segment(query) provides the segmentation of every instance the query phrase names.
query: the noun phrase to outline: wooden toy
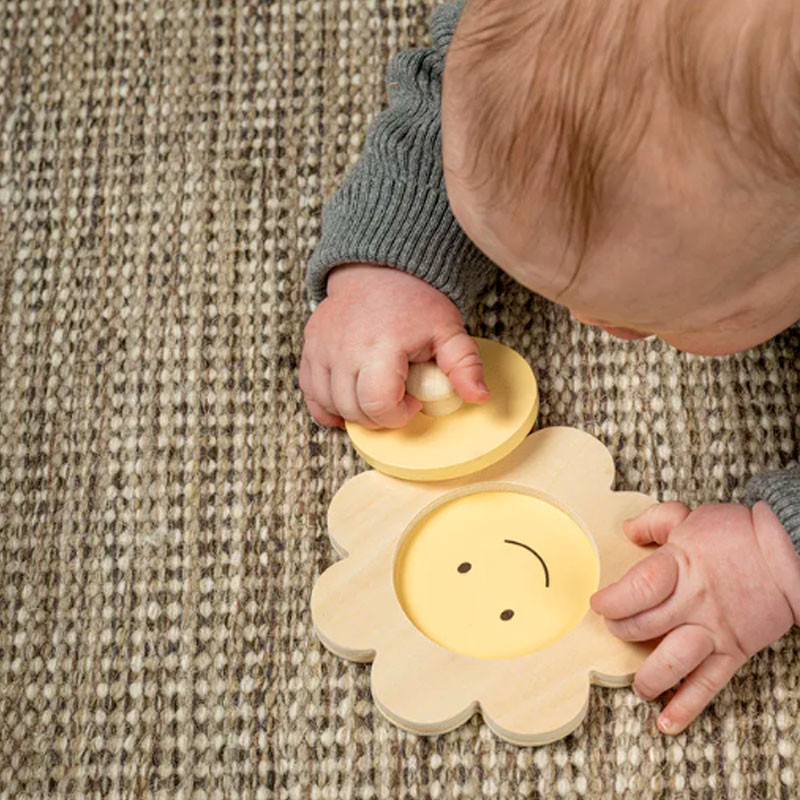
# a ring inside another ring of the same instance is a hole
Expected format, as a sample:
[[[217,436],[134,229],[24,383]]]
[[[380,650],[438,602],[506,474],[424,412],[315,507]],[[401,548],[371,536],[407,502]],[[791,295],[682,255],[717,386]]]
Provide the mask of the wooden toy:
[[[473,473],[501,459],[521,443],[532,427],[539,409],[538,391],[532,370],[525,360],[512,349],[487,339],[476,339],[484,366],[485,381],[490,391],[490,399],[482,405],[464,404],[457,410],[444,416],[431,416],[423,413],[417,414],[404,428],[371,430],[347,421],[346,427],[355,448],[367,463],[386,474],[415,481],[445,480]]]
[[[602,619],[588,608],[591,593],[616,580],[651,550],[633,544],[622,534],[622,521],[654,503],[644,494],[612,491],[614,464],[606,448],[592,436],[573,428],[555,427],[535,432],[502,457],[470,474],[439,481],[399,479],[372,469],[348,481],[335,495],[328,514],[330,540],[341,558],[316,579],[310,606],[315,632],[333,653],[355,661],[372,661],[371,684],[376,707],[394,724],[418,734],[440,734],[456,727],[478,711],[498,736],[517,744],[542,744],[569,734],[586,715],[590,684],[626,686],[652,648],[652,643],[628,643],[611,636]],[[497,397],[499,386],[532,386],[507,375],[518,375],[501,346],[479,340],[493,400],[514,411],[518,426],[529,403]],[[454,469],[440,461],[423,469]],[[465,406],[435,423],[461,415]],[[507,365],[492,373],[499,361]]]
[[[460,408],[463,402],[444,373],[432,362],[410,363],[406,386],[407,393],[422,401],[422,413],[428,416],[435,417],[448,415]]]

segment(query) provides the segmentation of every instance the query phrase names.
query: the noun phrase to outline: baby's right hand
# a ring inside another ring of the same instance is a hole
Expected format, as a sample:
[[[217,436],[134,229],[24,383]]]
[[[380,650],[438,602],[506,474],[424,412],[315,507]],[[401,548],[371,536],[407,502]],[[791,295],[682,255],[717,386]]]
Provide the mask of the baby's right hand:
[[[327,294],[307,323],[299,376],[299,382],[312,416],[322,425],[342,425],[346,419],[370,428],[401,427],[421,408],[420,401],[406,394],[405,387],[409,362],[421,362],[435,359],[461,397],[467,402],[480,403],[488,400],[479,353],[475,341],[466,333],[459,310],[448,297],[421,279],[393,268],[362,264],[354,264],[336,268],[328,277]]]

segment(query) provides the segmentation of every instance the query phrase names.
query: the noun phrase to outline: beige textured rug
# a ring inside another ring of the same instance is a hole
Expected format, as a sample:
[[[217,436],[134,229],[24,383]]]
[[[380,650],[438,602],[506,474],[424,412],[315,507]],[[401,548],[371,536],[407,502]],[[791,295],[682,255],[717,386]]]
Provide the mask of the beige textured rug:
[[[306,310],[302,274],[318,235],[321,206],[361,147],[367,125],[383,102],[384,65],[395,50],[425,42],[429,3],[414,0],[172,1],[0,0],[0,798],[281,798],[674,797],[796,798],[800,776],[800,638],[792,634],[750,662],[686,734],[668,740],[655,731],[656,708],[627,691],[593,689],[587,721],[567,740],[535,750],[500,743],[476,717],[455,732],[429,739],[404,733],[382,719],[369,698],[369,668],[330,655],[313,636],[308,603],[314,578],[335,559],[324,528],[327,504],[345,479],[363,469],[342,432],[318,429],[304,410],[295,382]],[[569,424],[598,435],[615,453],[621,487],[697,502],[737,496],[750,473],[798,458],[799,331],[789,332],[752,352],[725,360],[688,357],[656,343],[616,343],[506,282],[489,291],[471,323],[473,332],[497,338],[525,353],[538,372],[542,394],[541,425]]]

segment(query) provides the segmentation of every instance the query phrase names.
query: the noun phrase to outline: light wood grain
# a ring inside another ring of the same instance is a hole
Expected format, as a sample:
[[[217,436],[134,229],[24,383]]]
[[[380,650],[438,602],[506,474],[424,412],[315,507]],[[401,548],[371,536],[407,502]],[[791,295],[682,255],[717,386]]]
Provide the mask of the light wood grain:
[[[422,413],[428,416],[435,417],[445,416],[457,410],[463,403],[462,399],[456,392],[447,376],[433,361],[410,364],[406,385],[406,392],[422,402]]]
[[[550,428],[531,434],[513,454],[475,475],[434,484],[403,481],[371,471],[348,481],[335,497],[329,512],[330,536],[338,553],[348,556],[325,571],[317,581],[310,600],[315,633],[332,652],[355,661],[373,661],[371,679],[376,706],[394,723],[415,733],[434,734],[453,729],[478,709],[492,730],[506,740],[520,744],[542,744],[566,735],[578,725],[586,713],[589,685],[626,686],[653,646],[623,642],[610,635],[602,619],[589,610],[577,626],[553,644],[528,654],[510,658],[479,658],[454,652],[429,639],[408,618],[395,591],[394,572],[399,548],[416,523],[433,509],[460,496],[483,491],[526,492],[550,502],[574,519],[594,542],[599,563],[599,589],[616,580],[651,550],[634,545],[622,534],[622,522],[655,502],[643,494],[611,491],[613,461],[599,441],[576,429]]]

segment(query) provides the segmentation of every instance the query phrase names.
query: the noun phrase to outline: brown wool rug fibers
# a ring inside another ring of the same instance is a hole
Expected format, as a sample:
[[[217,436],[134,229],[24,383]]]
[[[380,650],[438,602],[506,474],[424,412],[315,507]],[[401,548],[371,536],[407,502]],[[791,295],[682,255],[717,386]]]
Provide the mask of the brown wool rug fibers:
[[[427,41],[428,3],[414,0],[227,1],[0,0],[0,798],[300,798],[655,797],[763,798],[796,796],[800,767],[798,636],[791,635],[750,662],[689,732],[670,740],[655,732],[656,709],[627,690],[592,690],[587,721],[568,739],[536,750],[504,744],[475,717],[453,733],[429,739],[404,733],[385,721],[370,702],[368,667],[333,658],[313,636],[308,603],[314,578],[335,559],[325,531],[325,511],[336,488],[363,468],[342,432],[318,429],[304,410],[295,380],[306,315],[302,271],[318,238],[321,205],[360,151],[368,124],[384,101],[384,67],[394,51]],[[573,322],[560,310],[503,281],[488,292],[470,323],[473,333],[501,339],[524,353],[537,370],[543,400],[539,425],[569,424],[600,437],[616,455],[619,486],[695,503],[738,496],[750,473],[798,458],[797,329],[743,355],[712,360],[684,355],[654,342],[623,344]]]

